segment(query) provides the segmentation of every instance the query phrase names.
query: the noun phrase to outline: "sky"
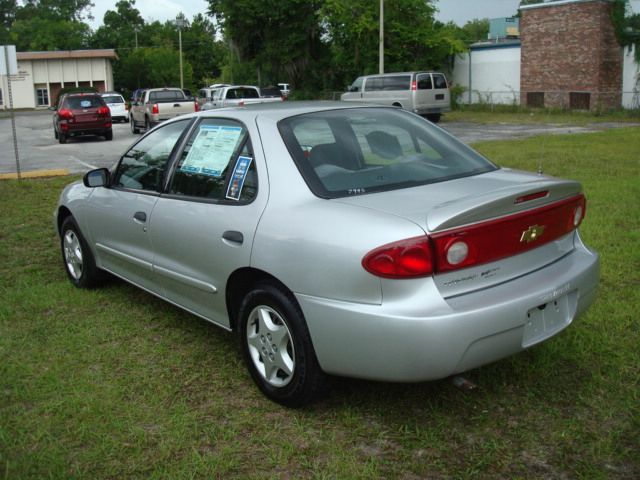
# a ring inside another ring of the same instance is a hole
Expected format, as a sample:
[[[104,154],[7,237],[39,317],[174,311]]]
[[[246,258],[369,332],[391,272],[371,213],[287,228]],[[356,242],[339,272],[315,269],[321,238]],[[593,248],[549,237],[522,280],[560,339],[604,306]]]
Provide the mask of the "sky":
[[[436,6],[439,11],[436,15],[436,19],[445,23],[451,21],[461,26],[470,20],[478,18],[492,18],[507,17],[516,14],[519,0],[438,0]],[[157,20],[164,22],[169,19],[173,19],[182,11],[189,20],[199,13],[205,13],[209,3],[205,0],[136,0],[135,6],[140,12],[145,21],[150,22]],[[93,0],[95,6],[91,10],[95,20],[89,24],[95,29],[102,25],[103,16],[107,10],[115,10],[115,4],[117,0]],[[634,13],[640,13],[640,0],[631,0],[631,6]]]

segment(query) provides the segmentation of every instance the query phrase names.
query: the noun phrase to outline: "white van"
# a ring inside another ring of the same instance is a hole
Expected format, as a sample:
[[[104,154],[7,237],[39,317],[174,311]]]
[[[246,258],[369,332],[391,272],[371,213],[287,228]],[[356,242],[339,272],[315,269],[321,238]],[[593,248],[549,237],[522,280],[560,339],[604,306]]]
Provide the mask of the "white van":
[[[450,111],[450,94],[445,74],[438,72],[402,72],[358,77],[349,88],[347,92],[341,95],[341,100],[396,106],[415,113],[426,116],[431,121],[438,122],[443,112]]]

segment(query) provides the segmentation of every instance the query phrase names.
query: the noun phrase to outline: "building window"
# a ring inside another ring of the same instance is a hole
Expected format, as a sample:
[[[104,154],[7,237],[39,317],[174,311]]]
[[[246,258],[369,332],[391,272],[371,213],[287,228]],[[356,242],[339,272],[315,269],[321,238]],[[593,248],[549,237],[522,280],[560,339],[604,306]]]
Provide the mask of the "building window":
[[[569,92],[569,99],[570,109],[581,110],[590,110],[590,93],[586,92]]]
[[[544,92],[527,92],[527,106],[535,108],[544,108]]]
[[[36,88],[36,92],[37,106],[49,106],[49,99],[48,90],[45,88]]]

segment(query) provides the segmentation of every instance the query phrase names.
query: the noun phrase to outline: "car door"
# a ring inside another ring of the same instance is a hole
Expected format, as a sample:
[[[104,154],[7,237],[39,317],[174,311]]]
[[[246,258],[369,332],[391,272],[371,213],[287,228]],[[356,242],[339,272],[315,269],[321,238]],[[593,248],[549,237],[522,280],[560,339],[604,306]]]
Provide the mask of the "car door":
[[[155,279],[152,268],[153,252],[149,236],[150,217],[163,187],[167,165],[178,140],[190,123],[189,118],[163,125],[143,138],[130,148],[120,160],[114,173],[108,188],[95,188],[89,200],[89,207],[92,214],[87,215],[90,233],[95,244],[96,260],[99,266],[141,287],[156,293],[161,293]]]
[[[150,233],[155,252],[154,268],[169,300],[192,312],[224,327],[229,327],[225,298],[227,280],[234,270],[249,266],[253,237],[267,198],[266,182],[261,182],[258,189],[258,176],[266,179],[266,171],[260,149],[253,150],[248,129],[241,123],[229,119],[205,118],[192,130],[183,150],[177,159],[167,193],[160,196],[153,212]]]

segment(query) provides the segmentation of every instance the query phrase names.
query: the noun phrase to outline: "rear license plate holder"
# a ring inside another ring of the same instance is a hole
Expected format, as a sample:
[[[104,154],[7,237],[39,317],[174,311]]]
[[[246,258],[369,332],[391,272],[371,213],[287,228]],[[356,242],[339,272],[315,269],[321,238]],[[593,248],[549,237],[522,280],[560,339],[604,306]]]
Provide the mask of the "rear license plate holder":
[[[524,348],[537,344],[551,337],[563,329],[571,323],[575,309],[573,299],[575,292],[563,295],[539,306],[533,308],[527,311],[522,343]]]

